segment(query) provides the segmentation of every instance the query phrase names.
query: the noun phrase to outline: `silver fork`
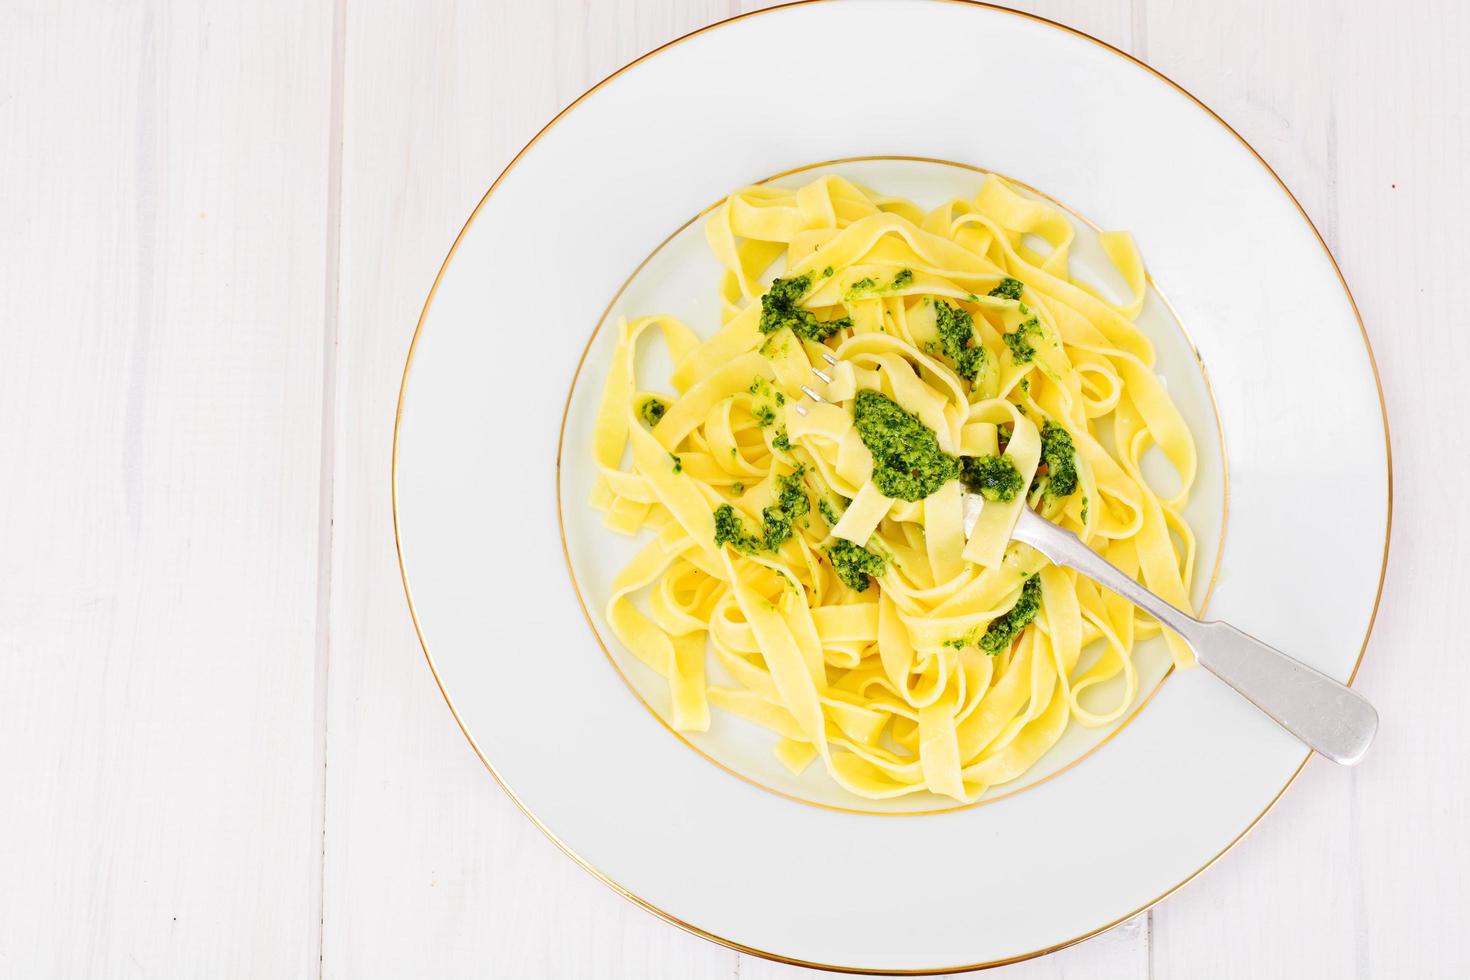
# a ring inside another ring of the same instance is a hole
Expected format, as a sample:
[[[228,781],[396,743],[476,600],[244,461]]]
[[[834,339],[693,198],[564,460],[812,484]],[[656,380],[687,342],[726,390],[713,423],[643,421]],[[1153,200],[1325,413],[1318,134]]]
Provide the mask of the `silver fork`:
[[[1147,612],[1185,641],[1201,665],[1314,751],[1341,765],[1353,765],[1362,760],[1378,728],[1378,713],[1361,694],[1223,621],[1203,621],[1171,605],[1094,552],[1077,535],[1023,506],[1010,538],[1032,546],[1056,565],[1070,568]],[[964,530],[968,538],[985,502],[978,494],[964,493]],[[810,385],[799,386],[805,396],[819,403],[826,400]],[[829,385],[833,378],[818,367],[811,368],[815,377]],[[830,353],[821,355],[828,364],[836,367],[838,359]],[[807,408],[796,402],[795,409],[805,416]]]

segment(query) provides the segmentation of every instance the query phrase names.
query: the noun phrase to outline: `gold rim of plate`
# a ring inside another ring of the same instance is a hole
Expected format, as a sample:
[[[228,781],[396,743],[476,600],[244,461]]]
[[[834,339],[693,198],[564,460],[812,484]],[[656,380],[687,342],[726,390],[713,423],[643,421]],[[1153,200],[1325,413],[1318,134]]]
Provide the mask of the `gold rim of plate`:
[[[1172,662],[1148,692],[1136,701],[1122,721],[1094,745],[1057,770],[1023,785],[966,803],[947,804],[918,810],[889,811],[823,803],[783,791],[727,766],[675,729],[643,696],[610,651],[596,625],[574,569],[566,537],[560,472],[571,401],[592,346],[618,301],[639,273],[676,237],[722,204],[723,198],[705,207],[662,240],[628,275],[605,308],[583,350],[568,389],[559,433],[556,459],[558,531],[571,585],[595,641],[631,694],[663,728],[706,761],[747,784],[793,802],[835,812],[884,817],[918,817],[972,809],[1014,797],[1056,779],[1094,755],[1130,725],[1155,696],[1175,670]],[[1217,583],[1226,538],[1229,510],[1229,470],[1223,423],[1208,372],[1193,340],[1178,313],[1148,273],[1144,274],[1148,286],[1167,309],[1175,327],[1183,337],[1204,381],[1218,435],[1218,449],[1222,467],[1222,503],[1216,556],[1198,612],[1204,613]],[[850,163],[887,161],[910,162],[952,167],[976,174],[993,175],[1064,210],[1070,216],[1098,233],[1103,228],[1060,200],[1020,180],[981,166],[930,157],[885,154],[838,158],[791,168],[752,183],[759,185],[832,166]]]
[[[390,482],[395,550],[410,617],[429,668],[451,714],[485,768],[528,819],[571,859],[619,895],[681,929],[734,950],[784,964],[851,974],[920,976],[960,973],[1012,964],[1055,952],[1103,933],[1160,903],[1209,868],[1241,841],[1279,801],[1312,757],[1310,750],[1273,798],[1240,833],[1200,867],[1148,902],[1087,932],[1044,948],[996,960],[969,964],[894,971],[819,963],[785,956],[775,952],[757,949],[709,932],[668,913],[613,881],[557,837],[505,782],[475,740],[443,682],[424,637],[403,558],[397,487],[398,441],[408,379],[417,345],[438,287],[463,238],[492,194],[533,145],[570,111],[597,90],[631,68],[676,45],[713,29],[776,10],[826,2],[831,0],[796,0],[788,3],[729,17],[682,35],[642,55],[608,75],[562,109],[520,149],[481,197],[453,242],[430,287],[409,346],[396,403],[390,469]],[[1368,358],[1383,419],[1387,496],[1384,546],[1376,593],[1361,648],[1348,679],[1350,685],[1359,673],[1381,601],[1391,536],[1393,505],[1393,479],[1391,441],[1381,378],[1361,313],[1337,262],[1318,229],[1284,181],[1250,143],[1212,109],[1165,74],[1133,56],[1085,32],[1037,15],[976,0],[941,0],[1015,16],[1068,33],[1140,67],[1186,97],[1246,148],[1279,186],[1313,234],[1331,264],[1355,317]]]

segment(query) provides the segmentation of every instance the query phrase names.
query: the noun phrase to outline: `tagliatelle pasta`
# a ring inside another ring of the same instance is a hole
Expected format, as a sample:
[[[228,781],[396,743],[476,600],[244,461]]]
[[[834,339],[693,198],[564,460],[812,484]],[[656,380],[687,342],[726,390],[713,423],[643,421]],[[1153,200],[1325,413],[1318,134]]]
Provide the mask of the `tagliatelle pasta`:
[[[1101,233],[1099,241],[1130,295],[1120,303],[1068,273],[1073,226],[1064,214],[990,176],[974,198],[953,200],[929,212],[828,175],[795,190],[763,185],[736,191],[707,218],[707,239],[723,265],[723,324],[707,340],[667,315],[622,320],[596,423],[593,450],[600,474],[592,502],[616,532],[646,535],[646,544],[616,578],[604,614],[626,649],[667,680],[674,727],[708,730],[712,705],[775,731],[777,757],[796,773],[819,760],[832,779],[855,795],[875,800],[926,791],[965,802],[1026,772],[1073,722],[1096,727],[1117,720],[1137,698],[1134,646],[1161,628],[1128,603],[1008,538],[1019,507],[1029,506],[1078,533],[1091,547],[1174,605],[1188,609],[1195,540],[1181,513],[1197,469],[1191,434],[1154,371],[1153,345],[1134,323],[1146,291],[1142,259],[1126,233]],[[636,376],[638,345],[659,335],[674,359],[673,394],[645,391]],[[1157,446],[1179,477],[1168,496],[1148,484],[1140,461]],[[1085,692],[1122,675],[1113,704],[1082,704]],[[979,519],[967,539],[962,516],[966,492],[983,497]],[[1191,662],[1186,647],[1166,632],[1176,664]],[[804,383],[820,389],[822,404],[802,397]]]

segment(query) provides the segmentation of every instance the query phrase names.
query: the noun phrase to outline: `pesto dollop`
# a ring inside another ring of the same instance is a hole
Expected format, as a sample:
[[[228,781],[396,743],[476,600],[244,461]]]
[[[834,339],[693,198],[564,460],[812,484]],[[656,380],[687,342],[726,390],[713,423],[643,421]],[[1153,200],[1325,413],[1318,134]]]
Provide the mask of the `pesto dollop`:
[[[810,502],[803,482],[804,468],[800,468],[776,479],[776,500],[762,510],[762,523],[759,535],[750,530],[731,504],[723,504],[714,511],[714,541],[717,548],[728,543],[739,552],[748,555],[760,552],[774,552],[793,536],[792,522],[810,512]]]
[[[981,650],[990,655],[997,655],[1008,647],[1026,626],[1035,620],[1041,605],[1041,587],[1038,575],[1032,575],[1026,580],[1016,604],[1007,612],[990,623],[978,644]]]
[[[888,497],[910,501],[922,500],[935,492],[946,482],[959,476],[960,463],[957,459],[940,449],[935,433],[912,414],[878,391],[864,389],[857,392],[854,411],[854,424],[860,438],[873,456],[873,480],[879,491]]]
[[[886,287],[880,287],[875,279],[871,276],[862,278],[851,283],[843,297],[848,300],[856,299],[882,291],[895,291],[903,288],[913,282],[914,274],[912,270],[905,268],[897,272]]]
[[[1023,481],[1020,473],[1008,455],[985,455],[978,457],[963,457],[960,461],[960,479],[971,492],[979,494],[988,501],[1007,502],[1013,500],[1022,489]]]
[[[1048,420],[1041,431],[1041,457],[1047,468],[1045,487],[1046,496],[1056,498],[1070,495],[1077,489],[1078,481],[1075,448],[1072,438],[1066,429]]]
[[[824,341],[839,330],[853,326],[851,318],[845,317],[829,321],[819,321],[814,313],[799,306],[799,302],[811,285],[811,275],[807,274],[785,279],[777,278],[761,299],[761,314],[758,327],[763,335],[788,327],[798,338],[819,342]]]
[[[993,297],[998,297],[1013,300],[1020,300],[1025,285],[1019,280],[1011,277],[1006,277],[986,295]]]
[[[1002,335],[1002,339],[1011,352],[1013,359],[1018,363],[1029,363],[1034,357],[1037,349],[1030,341],[1030,336],[1041,333],[1041,329],[1038,319],[1033,316],[1020,324],[1015,331],[1009,332]]]
[[[777,494],[775,502],[762,510],[764,542],[768,550],[776,550],[793,535],[792,522],[810,512],[810,502],[802,481],[804,469],[799,468],[792,473],[777,478]]]
[[[858,592],[866,591],[869,586],[869,576],[881,576],[887,564],[882,557],[845,539],[837,538],[829,546],[827,551],[835,572],[840,580]]]
[[[742,554],[750,554],[764,549],[764,542],[762,538],[749,531],[741,517],[730,504],[722,504],[714,512],[714,542],[717,547],[729,544]]]
[[[664,402],[657,398],[650,397],[639,406],[639,414],[643,421],[651,428],[657,425],[666,412],[668,407]]]
[[[975,343],[973,316],[962,308],[937,300],[935,306],[937,328],[943,352],[954,364],[957,372],[964,379],[973,382],[985,365],[987,355],[984,347]]]

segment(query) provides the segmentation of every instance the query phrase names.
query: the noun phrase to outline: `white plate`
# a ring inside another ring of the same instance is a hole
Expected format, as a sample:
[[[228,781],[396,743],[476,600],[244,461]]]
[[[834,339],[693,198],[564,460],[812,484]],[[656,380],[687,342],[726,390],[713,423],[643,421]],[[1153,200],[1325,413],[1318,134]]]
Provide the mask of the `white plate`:
[[[1229,128],[1167,80],[1099,42],[1025,15],[960,3],[876,1],[787,7],[735,19],[659,50],[593,89],[524,150],[474,212],[434,285],[406,368],[394,448],[395,516],[406,587],[431,668],[475,750],[526,811],[570,855],[629,898],[699,934],[760,955],[832,968],[901,971],[961,969],[1025,958],[1091,935],[1152,904],[1205,867],[1268,810],[1305,761],[1305,750],[1224,687],[1198,671],[1173,674],[1135,719],[1075,766],[984,806],[901,819],[828,810],[764,791],[748,779],[813,803],[843,804],[816,781],[781,782],[754,734],[723,725],[691,751],[642,707],[594,640],[567,571],[572,565],[600,627],[598,587],[621,554],[585,510],[584,396],[602,385],[598,340],[568,400],[579,354],[612,302],[631,312],[673,308],[699,320],[715,288],[694,236],[677,236],[619,296],[640,262],[698,211],[738,185],[828,159],[890,155],[959,161],[1022,179],[1106,226],[1130,229],[1208,367],[1229,459],[1229,522],[1211,610],[1342,680],[1355,673],[1381,584],[1390,500],[1386,432],[1371,356],[1349,295],[1319,237],[1275,176]],[[1204,545],[1218,539],[1225,476],[1204,388],[1167,310],[1155,302],[1147,326],[1200,445],[1205,474],[1191,519]],[[938,164],[890,160],[847,164],[884,189],[924,198],[975,175]],[[657,713],[659,691],[608,641],[609,654]],[[1086,739],[1059,748],[1036,776],[1058,771],[1093,747]],[[555,463],[564,409],[569,426],[560,482]],[[558,490],[565,490],[566,557],[558,519]],[[936,45],[966,56],[933,58]]]
[[[604,651],[646,707],[668,723],[671,707],[667,682],[618,643],[603,615],[614,576],[641,549],[646,537],[630,538],[606,531],[600,514],[587,506],[598,474],[588,457],[605,374],[616,343],[616,319],[667,311],[710,332],[721,316],[717,284],[722,269],[706,242],[702,220],[690,220],[641,264],[612,302],[593,336],[573,384],[558,449],[559,511],[573,582]],[[1160,371],[1198,443],[1200,468],[1185,516],[1198,539],[1193,596],[1197,606],[1206,603],[1225,531],[1227,484],[1223,443],[1208,383],[1187,334],[1156,287],[1151,287],[1137,323],[1155,344]],[[879,802],[856,798],[832,781],[823,766],[810,766],[799,776],[792,775],[774,756],[775,733],[718,711],[706,733],[670,732],[712,761],[759,786],[805,802],[858,812],[927,813],[958,808],[953,800],[922,793]],[[978,168],[933,160],[879,158],[812,164],[775,179],[792,187],[834,173],[887,194],[912,200],[927,208],[958,197],[974,197],[987,175]],[[1098,728],[1070,725],[1056,746],[1020,779],[994,788],[981,799],[985,804],[1019,792],[1074,765],[1132,720],[1132,710],[1114,724]],[[1071,250],[1071,274],[1121,295],[1127,287],[1118,281],[1092,227],[1074,217],[1077,236]],[[1173,664],[1163,638],[1154,638],[1134,651],[1142,708]],[[672,368],[660,344],[640,348],[639,384],[647,390],[672,390],[666,380]],[[1100,708],[1117,703],[1124,691],[1122,675],[1089,691],[1084,702]],[[1177,477],[1156,449],[1142,461],[1159,486],[1174,487]],[[732,685],[717,661],[707,664],[712,683]]]

